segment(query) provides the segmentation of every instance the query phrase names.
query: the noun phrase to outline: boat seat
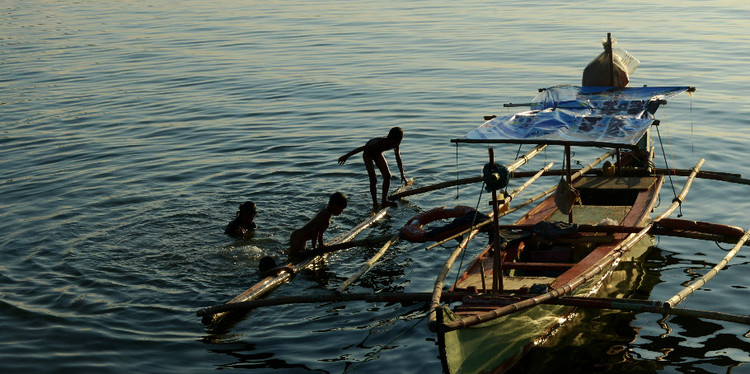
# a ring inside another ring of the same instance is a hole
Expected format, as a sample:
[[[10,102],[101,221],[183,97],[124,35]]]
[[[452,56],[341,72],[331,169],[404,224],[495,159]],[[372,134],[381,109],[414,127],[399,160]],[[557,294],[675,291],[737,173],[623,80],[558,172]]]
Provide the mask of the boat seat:
[[[536,284],[551,284],[555,281],[556,277],[540,276],[511,276],[505,275],[503,278],[503,289],[509,291],[516,291],[525,288],[529,288]],[[480,274],[473,274],[463,280],[459,281],[455,291],[464,291],[471,287],[476,287],[477,290],[482,290],[482,284]],[[492,272],[487,272],[484,277],[485,279],[485,285],[488,290],[492,288]]]
[[[488,312],[499,308],[499,306],[461,306],[454,309],[454,313],[459,316],[468,316],[473,315],[479,313]]]
[[[574,181],[573,186],[577,189],[606,189],[629,190],[648,190],[656,181],[658,177],[648,176],[624,176],[612,177],[590,176],[582,176]]]
[[[576,265],[573,263],[560,263],[538,262],[506,262],[502,264],[503,270],[509,269],[532,270],[543,270],[564,271]]]

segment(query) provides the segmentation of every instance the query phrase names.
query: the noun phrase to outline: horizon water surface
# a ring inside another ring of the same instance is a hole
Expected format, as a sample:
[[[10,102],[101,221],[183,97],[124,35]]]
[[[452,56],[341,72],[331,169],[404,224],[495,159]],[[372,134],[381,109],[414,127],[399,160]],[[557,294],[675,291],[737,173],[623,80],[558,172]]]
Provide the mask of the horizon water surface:
[[[631,86],[691,85],[698,91],[675,97],[656,114],[661,121],[658,166],[689,168],[705,156],[705,169],[750,175],[748,152],[750,116],[750,3],[743,1],[673,1],[529,2],[363,1],[161,1],[6,1],[0,2],[0,171],[0,329],[0,368],[9,373],[203,373],[216,370],[292,373],[441,372],[435,336],[427,330],[424,304],[323,303],[258,309],[225,331],[206,330],[195,313],[199,308],[227,301],[256,282],[258,261],[264,254],[282,258],[290,231],[304,224],[335,190],[348,195],[349,207],[330,225],[326,239],[344,232],[369,215],[370,199],[365,169],[357,156],[340,167],[337,157],[398,125],[406,132],[401,151],[407,176],[420,186],[478,174],[486,160],[487,146],[453,146],[449,141],[480,125],[484,115],[509,112],[501,104],[528,102],[540,87],[580,83],[581,69],[601,51],[601,40],[609,32],[642,63],[631,77]],[[553,344],[533,350],[514,372],[647,373],[750,373],[748,326],[684,317],[595,311],[582,313],[582,323],[555,337]],[[623,263],[629,297],[666,300],[722,259],[731,245],[657,237],[644,263]],[[400,243],[349,292],[429,292],[449,250]],[[748,186],[697,179],[680,211],[682,218],[731,224],[750,229]],[[680,306],[748,315],[750,264],[744,248],[722,272]],[[302,273],[275,295],[329,294],[379,248],[359,248],[335,254],[321,271]],[[414,213],[443,205],[477,205],[479,185],[409,197],[363,237],[395,233]],[[224,236],[223,229],[245,199],[258,203],[258,229],[250,240],[240,241]],[[525,171],[561,161],[553,149],[536,157]],[[519,151],[516,147],[495,146],[497,158],[508,161]],[[555,183],[547,178],[528,188],[525,199]],[[574,161],[584,163],[599,151],[575,150]],[[673,197],[669,180],[660,197],[662,210]],[[674,188],[680,189],[685,178],[674,178]],[[385,156],[397,176],[392,153]]]

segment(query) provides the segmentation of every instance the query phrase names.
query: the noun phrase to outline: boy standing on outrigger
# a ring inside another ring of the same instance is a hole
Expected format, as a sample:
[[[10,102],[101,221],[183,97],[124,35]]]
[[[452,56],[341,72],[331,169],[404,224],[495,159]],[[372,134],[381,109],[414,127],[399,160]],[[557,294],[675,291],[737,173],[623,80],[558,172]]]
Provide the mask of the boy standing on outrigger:
[[[374,210],[388,206],[396,206],[396,203],[387,200],[390,183],[391,175],[389,168],[383,153],[388,150],[393,149],[398,167],[400,171],[402,183],[407,183],[402,164],[399,148],[404,133],[400,127],[393,127],[390,131],[387,137],[379,137],[370,139],[364,146],[357,148],[342,156],[338,160],[339,165],[343,165],[349,157],[357,153],[362,152],[365,165],[368,173],[370,184],[370,190],[372,197]],[[382,203],[379,205],[377,201],[377,180],[374,168],[374,164],[377,166],[383,178],[382,195]]]

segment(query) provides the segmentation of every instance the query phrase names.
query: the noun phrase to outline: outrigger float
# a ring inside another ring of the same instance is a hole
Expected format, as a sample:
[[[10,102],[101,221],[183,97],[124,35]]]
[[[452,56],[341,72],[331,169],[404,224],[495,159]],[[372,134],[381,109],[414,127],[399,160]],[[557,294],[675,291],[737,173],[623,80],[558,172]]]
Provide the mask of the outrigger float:
[[[446,373],[503,373],[515,365],[525,353],[554,334],[562,324],[573,321],[578,307],[692,316],[750,325],[750,316],[681,308],[677,305],[718,273],[750,238],[750,232],[730,225],[669,218],[686,200],[691,185],[697,177],[750,185],[740,174],[701,171],[703,158],[690,169],[656,168],[650,131],[660,132],[654,113],[666,100],[681,93],[694,91],[693,87],[649,87],[627,88],[558,86],[540,90],[528,111],[492,118],[463,137],[450,140],[455,143],[508,144],[534,145],[530,151],[503,167],[495,162],[492,148],[481,176],[401,191],[390,196],[395,199],[461,184],[482,183],[492,194],[492,210],[485,215],[466,207],[429,209],[406,222],[402,232],[377,240],[386,241],[380,251],[331,295],[264,298],[272,290],[289,280],[294,272],[305,267],[324,254],[318,254],[305,261],[292,264],[224,304],[201,309],[197,313],[208,325],[231,313],[244,312],[257,307],[295,303],[318,303],[338,301],[426,302],[429,306],[429,328],[437,334],[440,357]],[[604,292],[607,280],[622,260],[636,258],[643,253],[636,247],[643,239],[657,234],[736,244],[718,265],[666,301],[616,298]],[[438,241],[427,249],[457,238],[461,242],[448,257],[436,279],[432,292],[355,294],[344,290],[373,266],[386,250],[402,237],[417,243]],[[471,240],[481,231],[490,232],[491,241],[458,276],[452,285],[445,285],[445,279]],[[549,146],[563,146],[563,169],[551,169],[551,163],[535,173],[516,170]],[[665,177],[687,176],[680,192],[675,193],[670,205],[652,217]],[[559,176],[558,184],[511,208],[510,201],[541,176]],[[610,149],[578,170],[571,167],[571,147],[593,147]],[[424,227],[437,220],[471,215],[473,219],[436,234]],[[387,212],[382,211],[331,244],[349,247],[357,244],[348,241]],[[512,224],[500,224],[500,217],[539,202]],[[508,194],[509,175],[516,180],[527,178],[526,182]]]

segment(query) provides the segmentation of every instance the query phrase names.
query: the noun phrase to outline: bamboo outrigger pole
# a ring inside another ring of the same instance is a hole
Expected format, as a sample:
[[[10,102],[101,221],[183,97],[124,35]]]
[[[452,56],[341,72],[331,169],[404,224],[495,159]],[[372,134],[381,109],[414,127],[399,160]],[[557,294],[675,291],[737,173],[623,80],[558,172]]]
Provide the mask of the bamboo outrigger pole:
[[[683,301],[688,296],[704,285],[709,280],[715,276],[718,272],[724,268],[733,257],[737,254],[739,250],[750,237],[750,230],[747,230],[737,243],[726,255],[722,260],[707,273],[679,292],[675,296],[664,302],[668,308],[676,305]]]
[[[479,231],[475,226],[454,250],[446,261],[434,284],[432,295],[430,308],[433,312],[429,315],[431,324],[435,319],[435,309],[439,307],[441,298],[443,293],[442,290],[444,281],[452,266],[458,256],[465,248],[473,237],[477,235]],[[489,215],[494,215],[494,212],[490,212]]]
[[[444,188],[451,187],[463,184],[478,183],[483,181],[482,176],[472,177],[438,183],[433,185],[417,188],[393,194],[389,196],[389,200],[396,200],[404,197],[418,194],[432,191]],[[531,149],[523,155],[519,156],[514,162],[506,166],[510,172],[527,163],[532,158],[538,154],[547,147],[546,143],[541,145],[538,145]]]
[[[742,174],[716,171],[700,171],[695,178],[721,181],[726,182],[739,184],[750,185],[750,179],[746,178],[742,178]],[[676,169],[654,168],[652,170],[653,174],[658,175],[687,176],[691,173],[691,169]],[[566,171],[562,170],[557,169],[548,171],[544,174],[545,176],[564,175]],[[514,178],[521,178],[530,176],[532,172],[523,171],[514,173]],[[481,182],[480,176],[472,179],[476,182]],[[576,168],[571,170],[577,172]],[[465,179],[468,181],[469,178]]]
[[[357,240],[346,241],[317,248],[313,250],[309,250],[303,254],[307,257],[311,257],[320,256],[329,253],[345,249],[356,247],[372,245],[383,243],[389,239],[392,235],[381,235],[373,237]]]
[[[433,324],[437,317],[437,311],[433,310],[430,319],[430,325],[435,329],[442,332],[448,332],[476,325],[547,302],[547,301],[561,297],[595,276],[620,257],[642,239],[650,230],[653,225],[660,220],[667,217],[682,204],[690,188],[695,177],[705,161],[702,157],[694,167],[680,194],[674,198],[670,207],[643,228],[636,234],[631,235],[587,271],[564,285],[546,293],[513,304],[500,307],[488,312],[457,320],[434,325]],[[437,309],[439,305],[433,296],[432,309]]]
[[[373,257],[360,267],[358,271],[351,276],[340,285],[337,291],[342,292],[360,277],[370,270],[374,265],[386,252],[392,245],[398,241],[400,237],[400,233],[394,235],[389,239],[386,242],[381,248]]]
[[[323,295],[309,295],[282,297],[252,300],[228,304],[223,304],[206,307],[195,312],[198,317],[226,312],[243,312],[262,307],[276,306],[293,304],[335,302],[363,301],[368,302],[428,302],[432,297],[431,293],[382,293],[327,294]],[[620,310],[635,312],[645,312],[686,316],[716,320],[726,321],[750,325],[750,316],[737,315],[719,312],[682,308],[668,308],[661,301],[611,298],[576,297],[566,296],[548,301],[544,304],[565,305],[587,308]],[[448,300],[452,297],[465,294],[443,292],[440,300]],[[504,301],[512,302],[512,299],[497,299]]]

